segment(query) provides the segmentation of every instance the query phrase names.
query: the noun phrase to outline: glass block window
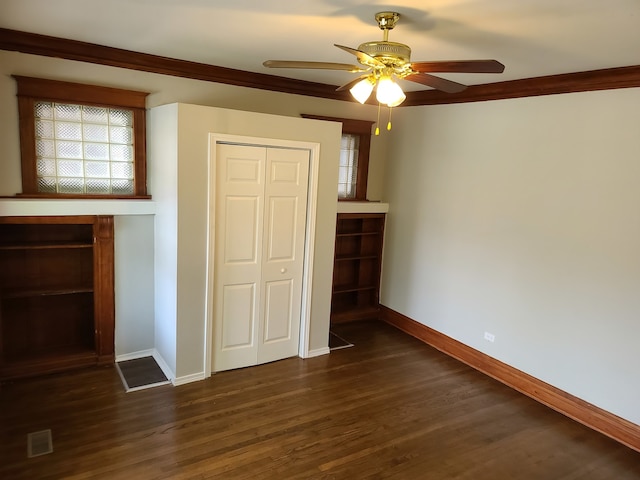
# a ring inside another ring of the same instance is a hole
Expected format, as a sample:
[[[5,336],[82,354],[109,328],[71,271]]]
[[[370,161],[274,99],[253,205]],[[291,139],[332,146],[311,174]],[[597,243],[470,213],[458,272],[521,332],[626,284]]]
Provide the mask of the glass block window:
[[[341,139],[338,190],[338,198],[347,199],[351,199],[355,198],[358,167],[359,145],[360,135],[346,134],[343,133]]]
[[[14,76],[18,86],[18,103],[20,118],[20,137],[22,172],[22,195],[46,197],[62,196],[84,198],[130,198],[149,198],[146,191],[146,93],[135,91],[18,76]]]
[[[134,162],[133,115],[131,110],[37,101],[34,107],[35,122],[36,162],[38,185],[38,192],[47,193],[102,195],[134,195]]]

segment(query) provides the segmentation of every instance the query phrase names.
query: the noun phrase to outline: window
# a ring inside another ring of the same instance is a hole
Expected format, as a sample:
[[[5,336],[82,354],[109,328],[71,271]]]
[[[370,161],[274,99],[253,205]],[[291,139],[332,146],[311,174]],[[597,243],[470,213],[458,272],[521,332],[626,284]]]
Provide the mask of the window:
[[[341,138],[340,161],[339,167],[338,196],[341,199],[351,199],[356,198],[359,148],[359,144],[360,136],[356,134],[349,134],[343,133]]]
[[[148,198],[146,189],[145,102],[148,93],[16,76],[18,87],[18,101],[20,121],[23,196],[90,198]]]
[[[342,135],[340,157],[338,196],[338,200],[366,200],[371,133],[371,129],[374,122],[368,121],[309,115],[301,115],[305,118],[342,122]]]

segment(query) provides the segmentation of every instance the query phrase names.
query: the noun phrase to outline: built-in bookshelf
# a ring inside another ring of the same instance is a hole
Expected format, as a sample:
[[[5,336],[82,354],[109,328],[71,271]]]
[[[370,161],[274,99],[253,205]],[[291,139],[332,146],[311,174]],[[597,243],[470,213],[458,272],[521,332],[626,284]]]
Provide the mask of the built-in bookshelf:
[[[43,374],[75,367],[114,362],[113,216],[27,216],[22,217],[0,217],[0,380]]]
[[[379,317],[379,292],[385,217],[385,213],[338,213],[337,222],[331,312],[331,323],[338,323]]]

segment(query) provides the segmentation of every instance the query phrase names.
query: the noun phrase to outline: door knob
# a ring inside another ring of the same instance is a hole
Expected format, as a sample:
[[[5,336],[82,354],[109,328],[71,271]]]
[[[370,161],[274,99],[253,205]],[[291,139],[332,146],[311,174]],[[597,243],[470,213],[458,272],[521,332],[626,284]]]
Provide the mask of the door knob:
[[[287,270],[286,268],[281,268],[280,271],[281,273],[285,273]]]

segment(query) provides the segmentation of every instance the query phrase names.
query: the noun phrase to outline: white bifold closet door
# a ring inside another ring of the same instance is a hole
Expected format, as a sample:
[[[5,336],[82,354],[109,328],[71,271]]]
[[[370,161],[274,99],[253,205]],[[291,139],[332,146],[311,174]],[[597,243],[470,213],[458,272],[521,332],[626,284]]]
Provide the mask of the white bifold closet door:
[[[217,144],[214,273],[214,302],[212,372],[255,365],[298,355],[300,326],[310,152],[306,150],[227,144]]]

